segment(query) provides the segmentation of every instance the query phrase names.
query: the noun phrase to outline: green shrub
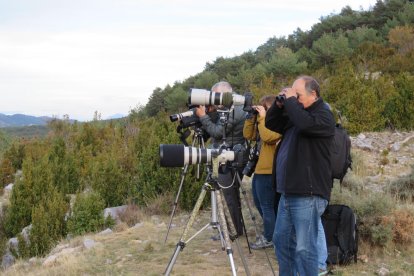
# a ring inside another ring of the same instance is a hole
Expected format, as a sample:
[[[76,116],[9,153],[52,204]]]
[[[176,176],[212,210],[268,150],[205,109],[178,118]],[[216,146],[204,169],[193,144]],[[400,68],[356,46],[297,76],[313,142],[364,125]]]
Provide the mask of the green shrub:
[[[73,234],[80,235],[89,232],[94,232],[102,229],[105,225],[105,220],[103,215],[103,211],[105,207],[105,203],[101,196],[98,193],[93,192],[85,194],[77,194],[76,200],[74,204],[72,213],[68,221],[68,231]]]
[[[66,235],[66,226],[65,217],[68,207],[68,205],[61,194],[55,189],[49,193],[49,198],[34,208],[32,212],[32,228],[30,232],[30,256],[43,256],[48,253],[53,246],[63,237]]]
[[[372,225],[370,228],[370,241],[372,245],[381,246],[381,247],[385,246],[392,240],[393,236],[392,228],[391,225],[378,224],[376,225]]]
[[[388,191],[392,194],[396,196],[398,198],[402,200],[414,201],[414,165],[412,165],[410,174],[406,175],[395,180],[389,185]]]

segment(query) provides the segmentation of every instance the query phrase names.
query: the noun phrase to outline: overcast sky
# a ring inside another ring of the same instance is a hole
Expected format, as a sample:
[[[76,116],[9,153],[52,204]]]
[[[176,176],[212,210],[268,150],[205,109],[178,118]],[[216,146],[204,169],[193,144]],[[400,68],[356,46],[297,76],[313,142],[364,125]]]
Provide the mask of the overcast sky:
[[[12,114],[21,113],[39,116],[59,116],[69,114],[70,118],[81,120],[91,120],[95,111],[101,112],[103,119],[117,113],[126,114],[139,104],[145,104],[154,89],[183,80],[202,71],[206,63],[213,61],[220,56],[231,57],[256,48],[274,36],[288,36],[298,27],[306,31],[323,16],[339,12],[346,4],[356,10],[367,9],[375,4],[376,0],[361,1],[355,0],[292,0],[288,1],[270,0],[212,0],[206,1],[188,0],[26,0],[0,0],[0,113]]]

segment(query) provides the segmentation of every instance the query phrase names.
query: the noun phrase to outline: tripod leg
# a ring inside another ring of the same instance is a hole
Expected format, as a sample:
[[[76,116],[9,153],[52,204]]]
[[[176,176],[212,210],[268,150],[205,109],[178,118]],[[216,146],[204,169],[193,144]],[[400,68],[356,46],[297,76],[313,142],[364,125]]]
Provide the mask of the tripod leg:
[[[253,222],[255,230],[256,238],[259,238],[260,236],[258,232],[258,229],[256,221],[256,217],[253,212],[249,201],[247,197],[247,194],[243,187],[241,178],[240,177],[238,173],[239,172],[236,172],[236,176],[238,179],[240,185],[239,186],[240,189],[247,206],[249,211],[250,216]]]
[[[186,238],[190,229],[194,222],[205,197],[206,193],[206,189],[208,189],[208,185],[204,184],[201,192],[194,207],[190,217],[184,230],[180,240],[177,244],[176,248],[173,255],[170,260],[165,272],[165,275],[170,275],[170,274],[175,263],[177,258],[178,258],[179,252],[183,250],[186,244]]]
[[[231,247],[231,242],[229,236],[227,225],[225,217],[223,203],[223,199],[220,192],[216,191],[217,204],[218,214],[222,231],[223,237],[225,242],[227,255],[228,255],[231,267],[232,273],[233,275],[237,275],[233,256],[233,251]]]
[[[243,187],[241,179],[238,173],[236,172],[239,182],[241,191],[242,193],[250,214],[255,228],[256,238],[256,239],[261,237],[258,234],[258,228],[256,222],[256,220],[249,203],[246,192]],[[269,257],[268,254],[264,248],[263,250],[265,253],[267,260],[272,272],[272,275],[275,275],[275,272],[272,265]],[[249,252],[250,250],[250,244],[249,246]]]
[[[164,244],[164,246],[167,240],[171,227],[173,218],[178,205],[178,200],[181,192],[185,177],[187,173],[188,169],[188,164],[186,164],[183,168],[183,170],[181,175],[181,179],[178,191],[174,202],[173,209],[171,213],[169,222],[166,235],[165,237]]]
[[[226,217],[227,217],[229,232],[233,234],[234,239],[231,239],[236,241],[236,243],[239,253],[240,256],[247,275],[251,275],[248,266],[247,262],[243,253],[240,246],[239,242],[237,238],[237,233],[235,227],[231,218],[229,209],[227,205],[228,204],[223,204],[224,212]],[[222,193],[222,190],[219,191]]]

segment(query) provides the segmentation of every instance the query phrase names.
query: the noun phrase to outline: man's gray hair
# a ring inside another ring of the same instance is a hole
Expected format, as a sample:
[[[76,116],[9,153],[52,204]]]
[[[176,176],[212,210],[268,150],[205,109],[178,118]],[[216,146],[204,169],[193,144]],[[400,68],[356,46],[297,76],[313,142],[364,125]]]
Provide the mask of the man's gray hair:
[[[303,75],[305,76],[301,76],[297,79],[301,79],[305,81],[305,87],[306,91],[310,94],[313,90],[314,92],[315,90],[317,97],[320,97],[320,88],[319,84],[316,80],[316,79],[310,76]]]
[[[211,91],[216,92],[214,91],[220,90],[217,92],[231,92],[233,91],[231,86],[230,83],[229,83],[225,81],[220,81],[212,86]]]

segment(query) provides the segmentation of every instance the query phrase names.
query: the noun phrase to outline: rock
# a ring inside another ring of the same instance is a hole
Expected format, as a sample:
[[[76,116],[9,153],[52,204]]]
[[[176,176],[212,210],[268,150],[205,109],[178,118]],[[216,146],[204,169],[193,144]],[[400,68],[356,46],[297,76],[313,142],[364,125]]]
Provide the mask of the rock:
[[[91,239],[85,238],[83,241],[83,245],[86,249],[90,249],[94,247],[96,245],[95,241]]]
[[[59,245],[54,248],[51,252],[53,254],[58,253],[69,247],[69,244],[62,244],[64,245]]]
[[[7,192],[11,192],[13,188],[14,185],[15,184],[12,183],[8,184],[8,185],[4,187],[4,191]]]
[[[369,260],[367,255],[360,255],[359,257],[358,255],[358,260],[359,260],[364,263],[367,263],[368,261]]]
[[[47,257],[43,263],[42,265],[45,266],[53,266],[51,265],[55,264],[56,260],[57,260],[57,256],[56,255],[52,255],[48,257]]]
[[[8,243],[8,247],[9,249],[13,249],[17,251],[18,251],[18,240],[15,236],[14,238],[9,239]]]
[[[357,138],[352,141],[352,146],[354,146],[360,148],[364,150],[374,151],[374,147],[372,145],[372,140],[368,139],[361,139],[358,137],[362,135],[361,134],[357,136]]]
[[[62,250],[59,254],[59,256],[71,254],[77,251],[80,248],[66,248]]]
[[[35,264],[37,262],[37,258],[35,257],[33,257],[29,259],[29,263],[31,264]]]
[[[2,259],[1,266],[4,269],[6,269],[14,264],[15,260],[14,256],[9,252],[7,252],[3,257]]]
[[[28,243],[30,242],[29,236],[32,228],[32,224],[29,224],[31,225],[25,227],[21,232],[22,236],[27,244]]]
[[[111,234],[114,232],[109,228],[108,228],[103,231],[97,234],[100,235],[106,235]]]
[[[160,223],[160,219],[159,216],[158,216],[155,215],[151,216],[151,221],[155,224],[159,224]]]
[[[139,222],[141,223],[137,223],[132,227],[135,228],[141,228],[144,224],[144,222]]]
[[[111,216],[113,220],[119,221],[119,216],[127,209],[127,205],[123,205],[121,206],[108,208],[104,209],[104,217],[107,218],[109,216]]]
[[[367,137],[362,133],[360,133],[356,138],[360,140],[363,140]]]
[[[383,267],[380,268],[380,269],[376,271],[376,274],[380,276],[385,276],[390,274],[390,272],[387,268]]]

